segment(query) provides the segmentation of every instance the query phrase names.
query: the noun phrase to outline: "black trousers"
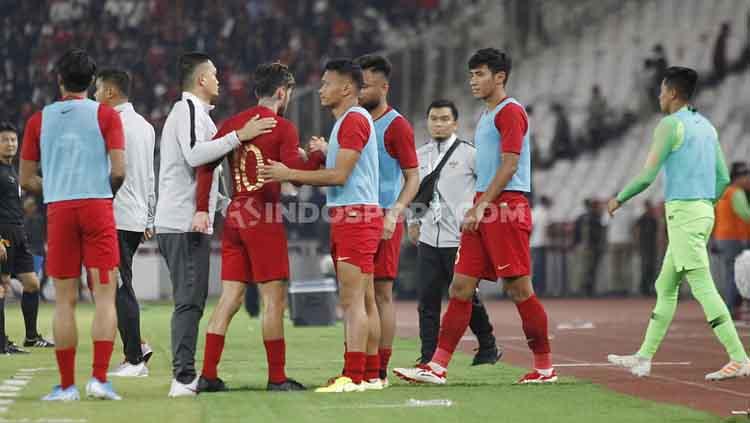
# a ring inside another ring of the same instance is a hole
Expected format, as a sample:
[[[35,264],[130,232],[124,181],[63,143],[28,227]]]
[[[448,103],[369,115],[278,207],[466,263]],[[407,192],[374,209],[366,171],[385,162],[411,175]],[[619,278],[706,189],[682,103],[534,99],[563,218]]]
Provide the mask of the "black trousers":
[[[132,364],[137,364],[143,361],[141,346],[140,321],[140,312],[139,307],[132,283],[132,264],[133,258],[141,242],[143,233],[130,231],[118,230],[118,235],[120,254],[120,283],[116,295],[116,305],[118,321],[118,329],[123,343],[126,360]]]
[[[165,259],[169,271],[173,289],[173,297],[175,305],[171,322],[172,363],[174,379],[183,384],[190,384],[196,378],[195,358],[200,320],[204,312],[208,289],[211,246],[211,235],[191,232],[192,233],[167,233],[157,234],[157,240],[161,253]]]
[[[438,248],[419,242],[418,249],[418,289],[419,303],[418,307],[421,345],[421,358],[424,362],[430,360],[437,346],[439,332],[442,300],[453,278],[453,269],[458,248]],[[470,328],[478,339],[480,350],[493,349],[496,345],[492,326],[485,308],[479,297],[474,294]]]

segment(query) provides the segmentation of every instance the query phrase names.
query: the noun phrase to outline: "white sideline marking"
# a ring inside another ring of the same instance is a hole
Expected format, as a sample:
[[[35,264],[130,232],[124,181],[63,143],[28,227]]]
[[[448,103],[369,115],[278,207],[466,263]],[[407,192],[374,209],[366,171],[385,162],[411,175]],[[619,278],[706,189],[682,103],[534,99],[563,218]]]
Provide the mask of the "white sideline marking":
[[[557,330],[587,330],[596,328],[595,324],[590,321],[574,321],[570,322],[564,322],[557,325]]]
[[[9,398],[18,397],[20,393],[31,380],[33,375],[29,374],[23,375],[17,374],[10,379],[4,380],[2,385],[0,385],[0,398]],[[15,400],[11,399],[0,399],[0,414],[6,413]],[[0,419],[0,422],[5,420]]]
[[[553,367],[557,368],[582,367],[620,367],[616,365],[608,362],[596,363],[589,363],[583,362],[581,363],[575,363],[553,364]],[[652,362],[651,365],[654,366],[688,366],[692,364],[691,362]]]
[[[87,419],[79,419],[57,418],[39,418],[35,420],[31,420],[27,418],[19,419],[6,419],[0,418],[0,423],[87,423]]]
[[[369,409],[392,408],[413,408],[436,407],[452,407],[455,403],[449,399],[438,399],[424,400],[410,399],[404,402],[393,404],[364,404],[354,405],[319,407],[319,409]]]
[[[56,370],[55,368],[26,368],[22,369],[17,370],[21,373],[31,373],[43,371]]]
[[[658,379],[674,383],[685,385],[710,391],[726,393],[744,398],[750,398],[750,394],[712,386],[669,377],[651,374],[649,377],[652,379]],[[565,360],[570,361],[573,363],[582,363],[584,362],[569,356],[557,353],[555,357]],[[512,346],[506,346],[507,349],[527,352],[528,350],[524,348],[515,347],[511,345]],[[627,372],[627,369],[615,368],[621,370]]]
[[[3,382],[3,384],[7,385],[18,386],[24,386],[28,384],[30,380],[20,380],[8,379]]]

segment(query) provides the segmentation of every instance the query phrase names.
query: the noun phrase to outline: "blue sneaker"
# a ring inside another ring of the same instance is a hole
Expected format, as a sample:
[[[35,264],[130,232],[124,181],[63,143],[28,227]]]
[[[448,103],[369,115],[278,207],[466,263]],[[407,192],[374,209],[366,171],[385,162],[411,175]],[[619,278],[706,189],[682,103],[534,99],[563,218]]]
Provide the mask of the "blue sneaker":
[[[41,398],[44,401],[76,401],[80,400],[79,392],[76,386],[74,384],[66,389],[62,389],[61,385],[55,385],[51,393]]]
[[[86,391],[87,397],[92,398],[107,400],[120,400],[123,398],[117,394],[114,390],[112,386],[111,382],[102,383],[95,378],[91,378],[86,386]]]

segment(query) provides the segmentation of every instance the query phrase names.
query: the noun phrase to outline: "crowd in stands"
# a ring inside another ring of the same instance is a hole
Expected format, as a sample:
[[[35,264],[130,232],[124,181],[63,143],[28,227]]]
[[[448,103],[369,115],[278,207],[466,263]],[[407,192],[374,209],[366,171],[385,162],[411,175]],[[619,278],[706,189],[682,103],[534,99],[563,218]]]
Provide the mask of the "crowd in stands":
[[[576,132],[571,126],[568,112],[561,103],[553,103],[550,108],[555,117],[555,123],[550,150],[537,155],[535,166],[546,169],[559,159],[573,159],[582,153],[595,151],[607,143],[616,139],[623,134],[640,119],[648,118],[658,112],[658,97],[663,73],[670,64],[664,45],[656,44],[651,49],[650,54],[642,61],[642,67],[637,73],[637,86],[642,87],[640,92],[632,93],[637,100],[634,107],[626,108],[608,104],[598,85],[592,85],[590,98],[586,110],[585,127]],[[737,57],[729,57],[727,50],[728,39],[732,31],[730,23],[724,21],[718,29],[712,52],[712,68],[703,70],[703,76],[699,89],[716,86],[731,74],[744,72],[750,69],[750,11],[748,11],[746,22],[744,46]]]
[[[181,53],[187,50],[204,50],[212,55],[220,72],[223,94],[213,115],[218,119],[250,104],[248,76],[259,62],[279,60],[290,65],[300,86],[318,80],[322,64],[330,57],[357,55],[381,49],[390,43],[400,42],[444,16],[454,0],[381,0],[376,2],[361,0],[56,0],[31,1],[0,0],[0,9],[6,11],[1,19],[0,44],[0,112],[20,128],[31,114],[56,97],[57,88],[52,67],[58,54],[74,45],[87,49],[101,66],[122,65],[134,73],[132,99],[137,110],[159,127],[179,93],[174,64]]]

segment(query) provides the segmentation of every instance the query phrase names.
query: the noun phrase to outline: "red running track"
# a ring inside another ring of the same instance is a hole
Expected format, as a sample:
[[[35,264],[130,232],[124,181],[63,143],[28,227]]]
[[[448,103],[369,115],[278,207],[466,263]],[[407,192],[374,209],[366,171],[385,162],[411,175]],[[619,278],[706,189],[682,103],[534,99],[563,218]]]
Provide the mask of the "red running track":
[[[588,380],[618,392],[660,402],[679,404],[723,416],[729,416],[733,410],[747,410],[750,406],[750,378],[709,383],[704,380],[705,374],[717,370],[728,362],[728,357],[706,322],[699,304],[692,300],[682,300],[670,330],[654,360],[655,364],[650,378],[638,379],[625,370],[606,365],[607,353],[630,354],[638,350],[655,299],[542,299],[549,314],[553,360],[560,374]],[[510,301],[490,301],[486,303],[499,343],[506,350],[502,361],[525,368],[531,365],[531,358],[515,307]],[[397,307],[398,336],[418,338],[418,322],[416,304],[412,302],[400,302]],[[470,354],[477,345],[469,331],[458,348]],[[746,349],[750,344],[750,326],[737,327]]]

